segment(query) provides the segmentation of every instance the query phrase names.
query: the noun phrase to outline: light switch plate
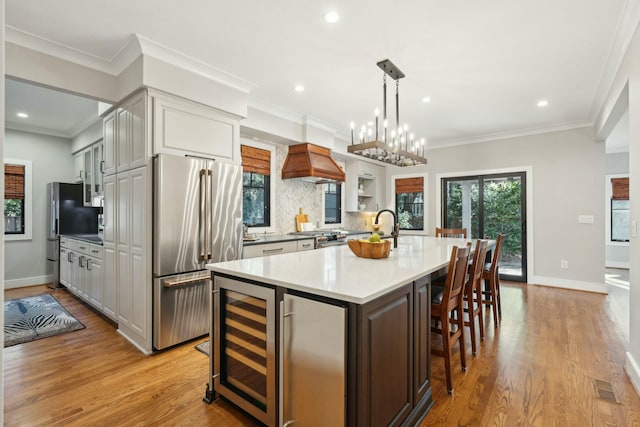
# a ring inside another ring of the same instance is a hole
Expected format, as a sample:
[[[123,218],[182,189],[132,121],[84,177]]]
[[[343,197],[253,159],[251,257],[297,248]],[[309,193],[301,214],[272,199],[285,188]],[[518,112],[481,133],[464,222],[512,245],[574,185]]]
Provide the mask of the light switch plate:
[[[631,237],[637,237],[637,222],[636,220],[632,220],[630,226],[630,231]]]
[[[593,224],[594,222],[594,216],[592,215],[579,215],[578,219],[578,223],[585,224]]]

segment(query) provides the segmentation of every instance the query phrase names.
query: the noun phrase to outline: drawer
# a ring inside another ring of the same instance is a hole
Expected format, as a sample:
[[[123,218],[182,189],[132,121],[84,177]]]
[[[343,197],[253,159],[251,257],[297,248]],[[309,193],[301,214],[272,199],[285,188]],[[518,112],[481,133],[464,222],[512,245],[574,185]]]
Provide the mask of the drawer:
[[[306,239],[304,240],[298,240],[297,243],[297,251],[311,250],[315,248],[315,239]]]
[[[77,250],[77,245],[78,241],[77,240],[66,237],[60,237],[60,247],[64,247],[73,250]]]
[[[90,250],[91,244],[83,241],[77,240],[76,243],[77,247],[77,251],[83,253],[81,254],[90,255]]]
[[[273,243],[265,244],[259,244],[255,245],[247,246],[243,248],[243,258],[250,258],[273,255],[292,252],[297,252],[297,241],[288,241],[286,242]]]
[[[103,246],[93,244],[89,244],[89,248],[87,254],[93,258],[99,259],[103,259],[103,253],[104,249]]]

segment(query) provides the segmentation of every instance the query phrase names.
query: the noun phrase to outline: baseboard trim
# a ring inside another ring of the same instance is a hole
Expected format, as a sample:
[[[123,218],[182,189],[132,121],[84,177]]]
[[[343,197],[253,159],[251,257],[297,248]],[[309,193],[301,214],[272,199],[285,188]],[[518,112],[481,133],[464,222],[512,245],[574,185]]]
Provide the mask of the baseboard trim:
[[[47,284],[53,282],[55,278],[53,274],[52,275],[38,276],[31,277],[18,279],[4,280],[4,289],[10,289],[40,285]]]
[[[608,294],[603,276],[603,283],[595,283],[571,280],[549,277],[539,276],[535,276],[532,284],[554,287],[583,291]]]
[[[148,350],[144,348],[127,334],[126,330],[127,328],[119,324],[118,327],[118,333],[120,334],[145,355],[149,355],[153,353],[153,351],[149,350]]]
[[[608,268],[613,268],[628,269],[630,268],[630,264],[629,262],[617,261],[605,261],[605,267]]]
[[[625,370],[637,394],[640,396],[640,368],[633,357],[632,353],[627,351],[625,361]]]

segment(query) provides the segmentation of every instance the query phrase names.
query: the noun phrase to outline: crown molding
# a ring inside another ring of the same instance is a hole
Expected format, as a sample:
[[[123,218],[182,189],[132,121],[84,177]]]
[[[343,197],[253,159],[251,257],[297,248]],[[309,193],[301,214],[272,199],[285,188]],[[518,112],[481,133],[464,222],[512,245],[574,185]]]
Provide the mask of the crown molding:
[[[74,48],[29,33],[7,25],[5,29],[5,41],[45,54],[116,76],[120,74],[141,55],[148,55],[200,75],[217,82],[245,93],[249,93],[258,86],[239,77],[146,38],[138,34],[132,34],[125,43],[112,58],[102,58]]]
[[[257,87],[257,85],[225,71],[173,49],[155,42],[140,35],[136,34],[135,36],[141,48],[143,54],[151,56],[179,67],[190,71],[243,92],[248,93]]]
[[[594,96],[589,114],[589,122],[595,122],[597,116],[603,107],[608,94],[611,89],[621,65],[627,52],[629,45],[640,22],[640,0],[626,0],[614,37],[611,43],[606,61],[602,68],[600,80]]]
[[[328,125],[328,124],[322,122],[312,117],[308,116],[304,115],[306,116],[303,116],[302,124],[304,125],[311,126],[317,129],[330,133],[335,134],[336,130]]]
[[[481,135],[476,137],[444,140],[428,141],[424,149],[430,150],[486,142],[498,140],[514,138],[553,132],[569,130],[593,126],[593,122],[583,121],[576,121],[574,122],[568,122],[556,125],[534,128],[527,128],[513,131],[503,132]]]
[[[99,57],[67,46],[60,43],[43,38],[7,25],[5,25],[5,42],[12,43],[44,54],[52,56],[109,74],[115,75],[112,68],[111,60]]]
[[[248,107],[258,110],[262,112],[276,117],[282,119],[298,124],[303,125],[304,116],[300,114],[280,107],[275,105],[256,98],[250,98],[248,103]]]
[[[23,123],[19,123],[12,121],[5,121],[5,129],[9,129],[19,131],[39,134],[57,137],[68,139],[70,140],[73,136],[68,132],[57,131],[47,128],[37,126],[27,125]]]

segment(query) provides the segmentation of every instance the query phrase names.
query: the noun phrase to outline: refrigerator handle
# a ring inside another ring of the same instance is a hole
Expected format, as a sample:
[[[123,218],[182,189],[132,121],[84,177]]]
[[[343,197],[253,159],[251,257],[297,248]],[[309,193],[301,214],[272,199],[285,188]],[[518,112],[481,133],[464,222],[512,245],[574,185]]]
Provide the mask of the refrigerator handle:
[[[206,227],[207,215],[206,174],[206,170],[201,169],[199,173],[199,193],[198,216],[199,214],[198,223],[198,243],[199,259],[203,261],[206,257],[207,247],[207,240]]]
[[[213,171],[210,169],[207,170],[209,186],[207,194],[208,205],[209,209],[209,217],[207,223],[208,230],[209,236],[209,245],[207,249],[207,259],[211,260],[213,257],[214,237],[213,233],[215,228],[213,224],[214,218],[213,219],[214,205],[214,186]]]
[[[53,235],[57,236],[58,234],[59,221],[57,217],[55,198],[52,194],[52,196],[50,201],[51,207],[51,215],[50,219],[51,221],[51,225],[50,229],[52,234]]]

